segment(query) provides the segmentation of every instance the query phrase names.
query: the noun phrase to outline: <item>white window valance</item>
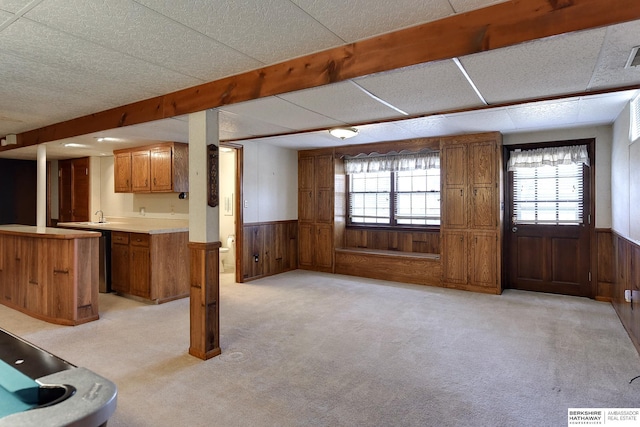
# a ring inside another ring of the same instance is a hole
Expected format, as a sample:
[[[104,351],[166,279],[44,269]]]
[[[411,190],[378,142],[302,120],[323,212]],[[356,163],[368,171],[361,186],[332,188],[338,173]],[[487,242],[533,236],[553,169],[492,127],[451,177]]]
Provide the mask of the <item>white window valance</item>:
[[[508,164],[508,170],[512,171],[518,168],[534,168],[544,166],[553,166],[575,164],[583,164],[589,167],[590,163],[586,145],[574,146],[552,147],[518,151],[511,152],[510,158]]]
[[[438,151],[431,151],[418,153],[402,152],[392,152],[384,154],[375,153],[365,154],[361,154],[351,157],[345,157],[344,161],[346,174],[382,172],[389,172],[415,170],[423,170],[440,167],[440,157]]]

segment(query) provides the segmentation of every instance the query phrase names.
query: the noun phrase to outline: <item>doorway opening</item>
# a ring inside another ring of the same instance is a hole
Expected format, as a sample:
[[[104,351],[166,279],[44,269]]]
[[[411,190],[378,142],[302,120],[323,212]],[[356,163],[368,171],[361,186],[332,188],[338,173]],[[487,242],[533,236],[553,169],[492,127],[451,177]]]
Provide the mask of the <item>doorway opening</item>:
[[[220,196],[219,221],[219,236],[221,244],[220,253],[220,274],[235,274],[235,281],[239,283],[242,277],[242,256],[237,255],[242,253],[243,220],[241,202],[243,195],[242,191],[243,155],[243,148],[240,144],[221,143],[219,157],[219,192]]]

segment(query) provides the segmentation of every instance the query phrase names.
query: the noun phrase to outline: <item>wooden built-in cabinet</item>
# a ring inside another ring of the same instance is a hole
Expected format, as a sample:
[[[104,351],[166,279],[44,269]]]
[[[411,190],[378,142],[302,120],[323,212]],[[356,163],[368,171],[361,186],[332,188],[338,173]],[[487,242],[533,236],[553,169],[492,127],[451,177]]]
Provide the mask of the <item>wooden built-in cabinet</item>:
[[[298,264],[300,268],[328,272],[333,272],[334,246],[334,157],[332,152],[300,151],[299,156],[298,180],[299,184],[298,207],[299,230],[298,235]]]
[[[441,143],[441,163],[442,183],[441,206],[442,278],[444,286],[493,293],[501,293],[501,210],[502,206],[501,173],[502,144],[500,133],[442,138]]]
[[[112,270],[111,281],[112,289],[119,293],[132,295],[160,303],[187,296],[189,292],[188,251],[188,232],[154,234],[134,233],[114,231],[111,236],[111,266]]]
[[[154,145],[114,151],[114,192],[150,193],[155,192],[188,192],[188,145],[181,143],[164,143]]]

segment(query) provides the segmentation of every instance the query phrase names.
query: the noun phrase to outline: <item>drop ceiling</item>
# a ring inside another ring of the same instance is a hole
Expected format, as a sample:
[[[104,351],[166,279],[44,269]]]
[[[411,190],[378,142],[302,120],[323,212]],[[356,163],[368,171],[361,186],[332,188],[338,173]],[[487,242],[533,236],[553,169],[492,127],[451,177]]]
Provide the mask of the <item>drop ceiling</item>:
[[[0,135],[15,134],[171,92],[395,30],[500,3],[486,0],[353,0],[341,2],[321,2],[310,0],[207,0],[178,2],[171,0],[33,0],[0,0]],[[557,36],[458,58],[460,67],[454,60],[438,61],[219,108],[221,141],[253,140],[294,149],[341,145],[325,131],[332,126],[356,125],[361,132],[348,143],[364,143],[482,131],[521,132],[612,123],[640,86],[640,67],[624,68],[631,50],[640,44],[640,20],[627,23]],[[110,154],[112,150],[158,141],[188,141],[188,117],[183,116],[47,143],[48,157],[59,158]],[[35,146],[2,152],[1,157],[35,158]],[[97,137],[116,137],[120,141],[97,143]],[[71,142],[81,147],[64,147]]]

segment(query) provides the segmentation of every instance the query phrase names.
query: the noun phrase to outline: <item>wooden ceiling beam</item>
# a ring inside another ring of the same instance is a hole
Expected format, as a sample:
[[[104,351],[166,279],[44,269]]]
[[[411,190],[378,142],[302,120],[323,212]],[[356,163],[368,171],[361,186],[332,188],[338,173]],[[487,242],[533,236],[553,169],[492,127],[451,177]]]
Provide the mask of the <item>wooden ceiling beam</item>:
[[[640,19],[640,2],[636,0],[617,0],[614,7],[610,0],[513,0],[386,34],[246,72],[161,96],[48,126],[19,134],[16,148],[171,117],[240,102],[321,86],[371,74],[423,63],[453,58],[514,45],[551,36],[626,22]]]

